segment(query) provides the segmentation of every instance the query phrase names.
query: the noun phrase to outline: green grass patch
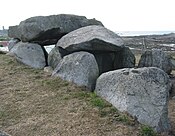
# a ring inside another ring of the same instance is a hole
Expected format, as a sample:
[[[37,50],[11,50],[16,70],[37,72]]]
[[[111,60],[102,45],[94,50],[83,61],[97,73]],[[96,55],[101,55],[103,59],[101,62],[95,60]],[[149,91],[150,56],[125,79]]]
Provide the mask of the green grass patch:
[[[18,122],[20,119],[21,118],[19,109],[15,106],[16,107],[12,108],[13,106],[8,104],[4,109],[0,109],[0,127],[1,125],[5,125],[12,124],[14,122]]]
[[[110,105],[105,101],[96,95],[96,93],[91,93],[90,96],[90,101],[91,105],[99,108],[102,109]]]
[[[141,136],[157,136],[156,132],[150,127],[145,125],[143,126],[141,126],[140,135]]]
[[[55,79],[57,78],[53,79],[44,79],[41,81],[43,86],[52,87],[52,88],[61,86],[59,85],[59,81],[60,83],[59,79]]]
[[[93,93],[91,92],[87,92],[83,91],[81,92],[75,93],[73,97],[76,98],[83,100],[81,99],[83,99],[87,101],[92,107],[97,107],[99,110],[100,117],[112,117],[114,121],[121,122],[128,125],[133,125],[135,124],[135,120],[131,117],[126,114],[120,112],[111,104],[98,96],[97,95],[94,91]]]

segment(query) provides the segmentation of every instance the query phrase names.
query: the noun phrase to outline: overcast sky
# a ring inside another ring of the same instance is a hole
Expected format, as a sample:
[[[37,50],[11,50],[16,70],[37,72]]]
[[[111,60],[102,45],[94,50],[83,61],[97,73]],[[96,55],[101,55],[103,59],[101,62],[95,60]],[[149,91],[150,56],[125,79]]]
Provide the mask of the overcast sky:
[[[101,21],[108,28],[114,31],[175,31],[175,0],[26,0],[2,0],[0,3],[0,30],[4,25],[6,29],[7,27],[13,25],[18,25],[21,21],[33,16],[37,16],[42,15],[42,16],[56,14],[73,14],[86,16],[88,18],[95,18]]]

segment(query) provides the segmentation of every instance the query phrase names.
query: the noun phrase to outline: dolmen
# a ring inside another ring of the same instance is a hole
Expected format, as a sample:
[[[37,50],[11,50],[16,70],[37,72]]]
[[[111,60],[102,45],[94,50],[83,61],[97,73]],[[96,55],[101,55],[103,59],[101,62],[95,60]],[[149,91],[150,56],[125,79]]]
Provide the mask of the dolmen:
[[[139,63],[139,68],[135,68],[135,57],[128,47],[124,46],[124,42],[120,36],[103,26],[103,25],[100,21],[93,19],[88,19],[83,16],[60,14],[61,15],[42,16],[29,18],[21,22],[19,25],[10,27],[8,33],[12,39],[9,47],[10,51],[8,54],[15,57],[19,61],[33,68],[44,69],[45,66],[50,67],[53,71],[51,75],[54,77],[58,77],[86,88],[90,91],[95,91],[97,95],[105,99],[122,112],[127,112],[141,123],[152,127],[156,132],[165,132],[169,131],[171,127],[168,118],[168,102],[169,92],[171,88],[171,84],[168,75],[172,69],[169,67],[164,67],[168,62],[166,56],[161,52],[145,53]],[[48,54],[44,47],[52,44],[56,45]],[[157,54],[162,57],[164,63],[158,61]]]

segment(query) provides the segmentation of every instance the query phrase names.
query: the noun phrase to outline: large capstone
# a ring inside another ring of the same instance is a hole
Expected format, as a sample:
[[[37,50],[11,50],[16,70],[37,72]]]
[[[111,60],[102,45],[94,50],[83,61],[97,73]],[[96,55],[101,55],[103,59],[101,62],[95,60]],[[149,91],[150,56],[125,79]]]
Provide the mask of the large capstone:
[[[151,126],[153,128],[158,132],[169,131],[170,127],[168,116],[168,102],[169,92],[171,85],[168,75],[162,70],[158,68],[153,67],[145,68],[140,68],[136,69],[132,68],[127,68],[113,71],[107,72],[103,74],[97,79],[96,88],[95,90],[97,94],[112,104],[119,110],[123,112],[127,112],[134,117],[136,117],[139,122],[145,125]]]
[[[45,67],[47,65],[47,61],[46,60],[47,54],[44,48],[43,49],[40,45],[32,43],[26,43],[20,42],[18,43],[10,50],[9,55],[11,55],[15,57],[18,61],[33,68],[37,68],[41,69]]]
[[[17,38],[24,42],[33,42],[37,43],[41,45],[47,45],[56,44],[57,41],[64,35],[72,31],[85,26],[92,25],[99,25],[103,26],[103,24],[101,22],[94,19],[87,19],[86,17],[82,16],[71,15],[65,14],[59,14],[61,15],[42,16],[32,17],[23,21],[18,25],[9,27],[8,33],[9,37],[13,38]]]
[[[134,67],[135,65],[135,58],[131,51],[123,45],[123,40],[115,33],[111,31],[104,27],[100,26],[93,25],[91,26],[83,27],[71,32],[60,39],[56,45],[58,47],[60,47],[66,50],[70,53],[80,51],[85,51],[93,54],[95,57],[99,67],[100,74],[105,72],[108,71],[121,68],[130,67]]]
[[[89,89],[89,90],[93,90],[95,86],[96,80],[98,78],[99,74],[98,66],[96,62],[95,57],[91,54],[87,52],[78,52],[65,56],[57,66],[54,71],[52,75],[55,76],[57,76],[63,79],[64,80],[68,80],[66,81],[72,82],[80,86],[83,86]]]
[[[143,53],[139,62],[138,67],[157,67],[163,70],[168,74],[170,74],[172,70],[172,65],[170,55],[169,57],[166,53],[159,49],[155,49],[151,51],[145,51],[147,52]]]
[[[59,46],[65,49],[70,52],[83,50],[90,51],[116,51],[120,50],[123,46],[123,41],[120,36],[104,27],[95,25],[91,26],[89,26],[81,28],[71,32],[63,37],[58,41],[56,46]]]

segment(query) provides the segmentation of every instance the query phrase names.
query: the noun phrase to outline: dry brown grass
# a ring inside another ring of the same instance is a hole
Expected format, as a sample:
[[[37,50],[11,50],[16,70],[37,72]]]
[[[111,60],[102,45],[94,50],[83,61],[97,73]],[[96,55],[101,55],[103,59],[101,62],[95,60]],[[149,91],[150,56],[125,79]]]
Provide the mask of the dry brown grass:
[[[140,136],[140,125],[135,121],[131,118],[125,114],[121,114],[113,107],[108,103],[99,98],[93,93],[86,92],[86,90],[64,81],[58,78],[51,78],[49,74],[42,71],[44,70],[35,70],[21,64],[17,63],[14,59],[0,53],[0,129],[14,136],[80,136],[78,135],[89,136]],[[171,118],[175,118],[173,109],[170,113]],[[173,101],[171,104],[174,105]]]

